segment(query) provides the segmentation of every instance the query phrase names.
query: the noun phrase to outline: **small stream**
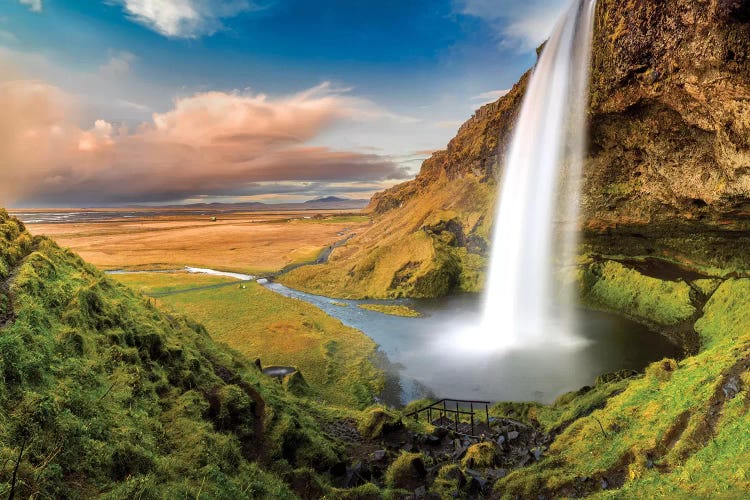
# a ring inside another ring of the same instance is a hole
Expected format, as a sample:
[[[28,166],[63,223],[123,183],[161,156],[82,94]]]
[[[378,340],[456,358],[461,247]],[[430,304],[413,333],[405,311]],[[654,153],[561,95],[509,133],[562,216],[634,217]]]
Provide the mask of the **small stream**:
[[[580,325],[585,341],[576,346],[548,348],[544,345],[502,352],[482,350],[482,346],[472,346],[468,350],[452,343],[456,332],[479,320],[482,297],[474,293],[427,300],[336,300],[291,289],[277,283],[259,280],[263,286],[282,295],[311,303],[348,326],[358,329],[374,340],[390,361],[391,369],[400,378],[401,394],[395,397],[403,403],[422,397],[430,397],[498,401],[534,401],[551,404],[560,394],[592,384],[598,375],[622,369],[642,370],[649,363],[667,357],[682,357],[682,350],[665,338],[634,322],[609,314],[587,310],[580,310]],[[403,304],[423,314],[421,318],[408,318],[388,315],[358,307],[365,303]],[[398,403],[392,394],[383,398],[392,404]]]

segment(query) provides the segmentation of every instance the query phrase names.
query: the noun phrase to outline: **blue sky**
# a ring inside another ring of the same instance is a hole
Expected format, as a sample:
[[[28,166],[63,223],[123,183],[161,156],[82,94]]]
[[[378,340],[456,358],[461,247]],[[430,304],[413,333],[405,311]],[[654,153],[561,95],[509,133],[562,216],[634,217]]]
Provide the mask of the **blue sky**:
[[[547,37],[566,0],[530,0],[522,3],[506,0],[321,1],[295,0],[4,0],[0,8],[0,86],[28,125],[27,133],[1,138],[16,145],[16,155],[0,153],[3,171],[15,172],[15,191],[0,192],[0,201],[7,204],[69,206],[238,200],[290,201],[335,194],[360,198],[413,176],[429,151],[442,148],[475,109],[506,91],[535,60],[534,48]],[[39,140],[64,150],[38,156]],[[131,189],[106,187],[113,182],[131,184]],[[29,172],[55,180],[43,184]],[[40,117],[39,100],[49,103]],[[203,126],[206,132],[194,137],[193,131]],[[142,181],[149,172],[154,182]],[[34,136],[36,145],[23,143]],[[43,135],[54,129],[54,138]]]

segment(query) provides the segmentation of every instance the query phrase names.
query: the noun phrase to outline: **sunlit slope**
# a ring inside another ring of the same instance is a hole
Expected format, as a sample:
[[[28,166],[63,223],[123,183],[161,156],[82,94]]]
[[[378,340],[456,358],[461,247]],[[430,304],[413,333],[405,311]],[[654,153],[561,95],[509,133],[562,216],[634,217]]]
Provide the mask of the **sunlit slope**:
[[[507,415],[538,423],[548,430],[560,432],[540,462],[528,468],[518,470],[495,484],[495,493],[502,498],[576,497],[592,494],[598,498],[745,498],[750,490],[750,444],[746,439],[750,428],[750,279],[729,279],[712,292],[701,317],[695,325],[702,347],[699,353],[682,361],[666,360],[649,366],[644,374],[629,382],[599,385],[589,392],[577,397],[565,396],[556,407],[508,404],[495,409],[497,415]]]
[[[0,462],[0,495],[8,496],[14,485],[16,498],[89,498],[101,495],[114,498],[192,498],[293,497],[293,492],[279,477],[293,481],[293,468],[313,466],[312,477],[341,461],[341,448],[321,433],[321,423],[311,417],[310,401],[305,409],[278,384],[264,378],[247,359],[214,343],[203,328],[190,320],[161,313],[150,302],[112,280],[48,239],[31,237],[20,223],[0,210]],[[18,463],[15,483],[11,476]],[[273,469],[273,476],[263,471]]]
[[[328,403],[360,408],[370,405],[382,386],[382,375],[373,365],[377,345],[361,332],[347,326],[306,302],[289,298],[273,292],[254,282],[238,284],[235,280],[196,274],[162,273],[139,273],[113,276],[117,280],[145,293],[161,293],[155,301],[160,309],[184,314],[204,325],[214,340],[225,344],[251,359],[260,359],[264,367],[273,365],[292,366],[298,368],[309,386],[309,396],[322,397]],[[209,285],[218,279],[222,286],[213,288]]]
[[[328,264],[298,269],[281,279],[285,284],[316,293],[341,297],[435,297],[454,291],[476,291],[482,289],[492,220],[492,214],[497,188],[498,167],[502,161],[497,151],[504,151],[526,82],[525,77],[503,98],[480,109],[461,129],[445,150],[434,153],[424,164],[416,179],[375,195],[369,208],[374,224],[334,252]]]

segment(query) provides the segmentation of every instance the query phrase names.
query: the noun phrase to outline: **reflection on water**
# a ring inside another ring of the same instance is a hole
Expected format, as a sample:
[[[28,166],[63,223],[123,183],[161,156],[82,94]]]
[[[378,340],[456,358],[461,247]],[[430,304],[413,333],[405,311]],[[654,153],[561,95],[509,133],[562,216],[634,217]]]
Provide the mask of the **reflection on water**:
[[[585,341],[571,346],[550,346],[525,347],[507,351],[483,351],[480,346],[461,346],[462,339],[455,334],[480,319],[481,296],[468,294],[428,300],[372,301],[335,300],[290,289],[279,284],[260,281],[264,286],[281,294],[309,302],[347,325],[362,331],[380,345],[392,365],[399,369],[402,389],[401,400],[405,402],[428,395],[446,398],[499,401],[533,401],[549,403],[561,394],[593,383],[597,375],[621,369],[642,370],[648,363],[667,357],[680,357],[681,350],[665,338],[637,324],[612,315],[591,311],[582,311],[580,321],[581,335]],[[424,315],[419,318],[406,318],[387,315],[357,307],[360,303],[396,303],[408,305]]]

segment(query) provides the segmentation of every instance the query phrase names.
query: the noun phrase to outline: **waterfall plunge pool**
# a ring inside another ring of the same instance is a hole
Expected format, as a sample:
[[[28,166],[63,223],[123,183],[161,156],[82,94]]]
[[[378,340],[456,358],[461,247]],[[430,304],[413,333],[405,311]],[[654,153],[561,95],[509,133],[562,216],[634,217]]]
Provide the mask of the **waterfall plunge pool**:
[[[540,345],[509,350],[483,350],[481,345],[449,347],[457,332],[481,320],[482,298],[477,294],[456,295],[438,299],[421,300],[405,299],[380,301],[370,300],[338,300],[294,290],[277,283],[258,280],[267,288],[283,295],[308,302],[351,327],[358,329],[375,341],[388,359],[386,368],[390,381],[382,398],[389,404],[398,405],[423,397],[450,398],[497,401],[532,401],[550,403],[563,393],[593,384],[598,375],[622,369],[642,370],[648,364],[666,357],[677,358],[682,356],[681,348],[643,326],[615,315],[588,310],[580,310],[579,327],[584,342],[570,347]],[[359,304],[402,304],[420,312],[423,316],[416,318],[393,316],[360,308]]]

